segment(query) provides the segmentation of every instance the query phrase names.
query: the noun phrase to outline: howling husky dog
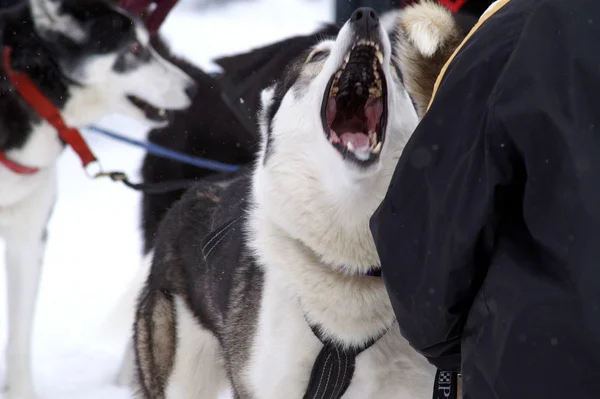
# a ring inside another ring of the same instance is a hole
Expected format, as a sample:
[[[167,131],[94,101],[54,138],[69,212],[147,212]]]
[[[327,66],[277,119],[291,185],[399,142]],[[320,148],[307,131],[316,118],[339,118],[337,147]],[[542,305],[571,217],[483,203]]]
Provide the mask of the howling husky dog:
[[[31,0],[29,5],[6,17],[3,33],[4,56],[10,46],[9,68],[4,64],[0,81],[0,218],[0,235],[6,242],[9,331],[5,384],[10,398],[30,398],[34,396],[30,368],[30,340],[47,224],[56,197],[56,161],[65,145],[54,128],[26,103],[9,78],[9,71],[27,75],[41,93],[57,108],[68,126],[83,127],[108,114],[116,112],[131,116],[153,126],[165,126],[170,111],[188,107],[195,87],[190,78],[158,55],[149,44],[149,35],[141,23],[125,12],[106,2],[95,0]],[[30,170],[27,174],[23,172],[25,166]]]
[[[419,399],[430,398],[435,370],[401,337],[379,270],[379,261],[369,229],[369,218],[383,198],[398,159],[427,104],[438,72],[463,36],[450,13],[437,4],[424,3],[402,11],[391,32],[386,32],[373,9],[358,9],[334,40],[324,40],[286,70],[282,80],[263,92],[261,119],[262,146],[255,166],[226,181],[200,184],[188,191],[166,216],[157,235],[150,275],[139,299],[134,336],[140,396],[150,399],[177,398],[216,398],[219,391],[229,386],[237,399],[388,398]]]

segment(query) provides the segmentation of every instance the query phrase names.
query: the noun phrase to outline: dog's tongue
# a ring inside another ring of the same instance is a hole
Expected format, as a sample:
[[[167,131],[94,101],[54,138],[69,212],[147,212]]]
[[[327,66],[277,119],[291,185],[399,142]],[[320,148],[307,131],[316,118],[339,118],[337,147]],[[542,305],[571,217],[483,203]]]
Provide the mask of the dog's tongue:
[[[360,132],[354,133],[349,132],[341,134],[340,138],[345,148],[348,142],[351,142],[354,149],[359,150],[365,148],[369,148],[370,144],[368,135],[364,133]]]
[[[383,114],[383,103],[380,98],[375,99],[371,98],[366,105],[364,110],[367,121],[369,131],[375,131],[380,120]]]

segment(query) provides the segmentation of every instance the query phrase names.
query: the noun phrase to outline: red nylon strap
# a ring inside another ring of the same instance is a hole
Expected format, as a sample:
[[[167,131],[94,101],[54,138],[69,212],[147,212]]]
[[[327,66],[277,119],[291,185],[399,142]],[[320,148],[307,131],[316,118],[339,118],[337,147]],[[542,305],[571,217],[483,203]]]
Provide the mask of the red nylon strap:
[[[28,167],[17,163],[8,159],[4,153],[0,151],[0,164],[2,164],[9,169],[15,173],[20,174],[29,175],[37,173],[39,170],[39,168]]]
[[[455,13],[459,11],[466,2],[468,0],[438,0],[438,2],[446,7],[453,13]]]
[[[447,8],[453,13],[455,13],[459,11],[464,5],[467,1],[468,0],[436,0],[437,2],[441,4]],[[404,6],[415,3],[418,1],[416,0],[404,0]]]
[[[32,81],[25,74],[12,70],[10,60],[12,49],[9,47],[4,47],[4,66],[6,74],[12,83],[23,98],[40,116],[56,129],[61,139],[67,143],[78,155],[84,167],[97,160],[78,130],[67,126],[58,109],[40,92]]]

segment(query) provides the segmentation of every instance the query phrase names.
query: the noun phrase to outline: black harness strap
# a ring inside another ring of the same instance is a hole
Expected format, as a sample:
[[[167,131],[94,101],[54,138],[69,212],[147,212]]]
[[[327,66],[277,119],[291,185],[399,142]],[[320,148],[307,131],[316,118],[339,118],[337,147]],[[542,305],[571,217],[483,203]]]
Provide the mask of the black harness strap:
[[[310,327],[317,338],[323,343],[323,347],[315,360],[306,392],[303,399],[338,399],[342,397],[348,388],[352,380],[356,363],[356,357],[375,343],[386,334],[389,329],[384,330],[380,335],[369,340],[361,346],[347,348],[323,336],[319,327],[309,323]]]
[[[456,372],[438,370],[435,377],[433,399],[457,399],[458,393],[458,377]]]

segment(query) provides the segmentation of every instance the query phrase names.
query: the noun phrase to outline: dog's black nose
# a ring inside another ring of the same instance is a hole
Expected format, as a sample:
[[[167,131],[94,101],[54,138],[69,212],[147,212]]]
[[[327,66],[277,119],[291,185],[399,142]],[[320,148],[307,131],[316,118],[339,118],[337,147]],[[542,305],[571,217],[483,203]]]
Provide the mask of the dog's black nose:
[[[368,7],[363,7],[356,9],[350,18],[350,23],[357,35],[361,38],[369,39],[378,37],[379,21],[379,17],[375,10]]]
[[[185,88],[185,92],[190,99],[194,99],[197,93],[197,85],[194,83]]]

